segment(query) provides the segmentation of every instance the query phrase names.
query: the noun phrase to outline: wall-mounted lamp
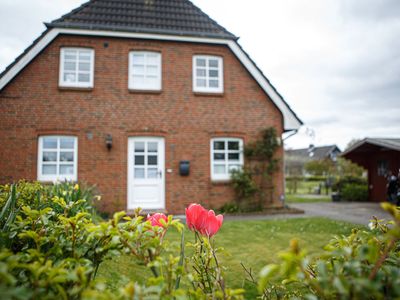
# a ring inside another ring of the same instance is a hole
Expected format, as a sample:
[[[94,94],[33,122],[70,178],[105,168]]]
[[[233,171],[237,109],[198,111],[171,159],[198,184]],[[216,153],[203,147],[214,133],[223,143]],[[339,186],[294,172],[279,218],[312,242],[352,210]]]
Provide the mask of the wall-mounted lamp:
[[[112,146],[112,136],[111,134],[107,134],[106,139],[105,137],[106,146],[108,150],[111,150]]]

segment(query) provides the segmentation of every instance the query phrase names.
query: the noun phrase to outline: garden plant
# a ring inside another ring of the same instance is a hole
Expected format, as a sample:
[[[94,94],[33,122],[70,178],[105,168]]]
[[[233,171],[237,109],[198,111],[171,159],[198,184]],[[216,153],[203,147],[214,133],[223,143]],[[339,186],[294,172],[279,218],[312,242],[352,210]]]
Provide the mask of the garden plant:
[[[104,221],[94,215],[93,197],[89,191],[76,184],[64,183],[51,186],[44,186],[38,183],[21,182],[17,184],[0,186],[0,299],[229,299],[244,299],[244,289],[231,289],[224,275],[227,266],[222,265],[219,257],[223,250],[218,247],[218,232],[223,223],[223,217],[195,203],[186,208],[187,227],[194,234],[190,239],[183,234],[184,225],[178,220],[160,213],[143,217],[138,209],[131,217],[124,212],[115,213],[111,219]],[[389,203],[383,207],[392,214],[394,220],[387,222],[373,218],[369,228],[354,229],[349,236],[334,237],[322,254],[308,255],[306,250],[300,248],[298,241],[291,240],[289,250],[278,254],[278,261],[263,268],[260,274],[254,274],[249,266],[243,265],[243,273],[236,275],[246,277],[248,281],[258,287],[259,299],[394,299],[400,297],[400,211]],[[99,266],[106,260],[113,259],[122,255],[129,255],[135,263],[149,269],[151,274],[142,284],[134,280],[114,289],[97,279]],[[181,234],[181,243],[175,247],[165,239],[166,231],[175,230]]]

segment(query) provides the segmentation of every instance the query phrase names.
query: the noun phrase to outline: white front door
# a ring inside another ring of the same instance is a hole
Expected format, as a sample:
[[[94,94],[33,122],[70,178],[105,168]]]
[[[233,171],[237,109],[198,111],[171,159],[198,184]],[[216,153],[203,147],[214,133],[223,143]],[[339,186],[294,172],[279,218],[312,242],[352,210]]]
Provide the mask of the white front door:
[[[164,176],[164,158],[165,154],[164,139],[157,137],[133,137],[128,139],[128,209],[133,209],[139,207],[143,209],[161,209],[165,208],[165,195],[164,188],[165,183]]]

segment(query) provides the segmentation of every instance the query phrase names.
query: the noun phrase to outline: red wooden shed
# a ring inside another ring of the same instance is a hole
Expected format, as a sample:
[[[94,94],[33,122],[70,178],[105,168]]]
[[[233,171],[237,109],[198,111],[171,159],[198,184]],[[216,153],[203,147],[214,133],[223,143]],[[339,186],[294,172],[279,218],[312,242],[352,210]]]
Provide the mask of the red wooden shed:
[[[381,202],[386,200],[386,187],[387,181],[386,177],[390,170],[397,177],[400,167],[400,139],[388,138],[366,138],[358,142],[342,153],[342,156],[365,168],[368,172],[369,194],[369,201]]]

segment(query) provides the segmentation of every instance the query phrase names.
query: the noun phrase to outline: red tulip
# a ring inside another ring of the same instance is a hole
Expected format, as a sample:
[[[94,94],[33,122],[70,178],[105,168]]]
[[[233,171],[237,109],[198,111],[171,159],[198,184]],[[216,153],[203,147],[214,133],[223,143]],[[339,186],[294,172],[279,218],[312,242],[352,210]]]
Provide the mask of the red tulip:
[[[210,237],[216,234],[219,230],[222,225],[223,219],[223,215],[220,214],[216,216],[213,210],[209,210],[208,213],[207,218],[206,225],[203,230],[205,235],[210,236]]]
[[[187,208],[185,209],[186,215],[186,222],[189,229],[194,230],[192,229],[199,231],[200,228],[202,228],[205,221],[207,212],[201,205],[197,204],[192,204]]]
[[[222,224],[223,220],[223,216],[221,215],[216,216],[213,210],[208,211],[198,204],[191,204],[186,210],[186,221],[187,225],[190,230],[194,230],[198,232],[203,235],[211,237],[217,233]]]
[[[160,221],[162,218],[166,223],[168,220],[168,219],[164,214],[160,213],[156,213],[151,216],[148,213],[147,217],[147,221],[150,221],[151,225],[154,226],[164,227],[164,226]]]

